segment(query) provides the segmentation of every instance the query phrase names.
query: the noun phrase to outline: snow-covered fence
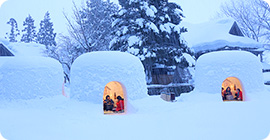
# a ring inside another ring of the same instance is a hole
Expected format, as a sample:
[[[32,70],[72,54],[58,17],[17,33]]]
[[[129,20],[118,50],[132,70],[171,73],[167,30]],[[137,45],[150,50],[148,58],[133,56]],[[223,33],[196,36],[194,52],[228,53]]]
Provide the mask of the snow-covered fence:
[[[167,88],[168,91],[175,93],[176,96],[180,96],[183,93],[187,93],[193,90],[194,89],[194,85],[189,83],[175,83],[177,84],[161,85],[149,85],[147,86],[148,90],[148,94],[151,95],[160,95],[163,89]]]

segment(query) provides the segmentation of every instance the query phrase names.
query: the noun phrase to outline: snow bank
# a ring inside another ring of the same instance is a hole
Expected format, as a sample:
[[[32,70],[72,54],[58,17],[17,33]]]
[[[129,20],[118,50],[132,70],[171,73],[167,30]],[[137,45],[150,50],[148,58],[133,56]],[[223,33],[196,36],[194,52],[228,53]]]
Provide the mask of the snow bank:
[[[30,99],[50,96],[57,95],[61,94],[61,89],[63,81],[63,74],[61,65],[55,60],[51,58],[41,57],[0,57],[0,99]]]
[[[245,95],[245,100],[253,98],[252,94],[255,93],[261,92],[265,90],[262,72],[262,66],[258,58],[254,55],[248,52],[244,51],[220,51],[218,52],[214,52],[202,55],[197,61],[196,65],[195,78],[195,89],[197,92],[201,92],[217,94],[221,94],[221,88],[222,83],[226,78],[231,77],[236,77],[241,81],[242,85]],[[221,100],[221,95],[219,96],[215,96]]]
[[[88,53],[84,54],[76,59],[71,68],[71,72],[70,76],[71,80],[70,87],[70,97],[73,98],[84,101],[89,101],[95,103],[102,103],[104,89],[107,83],[114,81],[120,82],[126,90],[127,98],[133,100],[142,98],[147,96],[147,88],[145,79],[145,75],[143,66],[140,60],[136,57],[128,53],[119,52],[113,51],[108,52],[96,52]]]
[[[215,50],[226,46],[230,46],[234,47],[234,46],[238,47],[259,48],[263,48],[262,44],[259,43],[247,37],[237,36],[229,34],[229,32],[232,26],[233,26],[234,20],[230,19],[222,19],[224,20],[212,21],[208,22],[199,24],[192,24],[183,22],[182,25],[188,29],[188,32],[184,34],[183,35],[189,46],[193,48],[195,52],[209,50]]]

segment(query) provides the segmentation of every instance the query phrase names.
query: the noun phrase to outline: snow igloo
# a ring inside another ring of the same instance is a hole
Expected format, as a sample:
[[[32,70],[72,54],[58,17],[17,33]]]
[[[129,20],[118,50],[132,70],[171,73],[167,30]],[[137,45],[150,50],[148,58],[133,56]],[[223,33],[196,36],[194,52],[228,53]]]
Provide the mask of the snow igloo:
[[[5,99],[9,100],[16,99],[30,99],[46,97],[50,97],[56,95],[61,95],[62,91],[63,78],[63,74],[61,64],[52,58],[35,56],[35,57],[26,56],[22,57],[18,57],[0,57],[0,99]]]
[[[224,90],[229,87],[232,91],[236,91],[238,89],[242,90],[243,97],[243,101],[250,100],[260,92],[264,91],[265,89],[263,80],[262,67],[258,57],[249,52],[243,51],[220,51],[216,52],[213,52],[205,54],[198,58],[196,63],[195,78],[195,91],[201,93],[218,94],[220,96],[216,96],[217,100],[222,100],[222,87]]]
[[[124,99],[125,112],[130,112],[131,105],[129,105],[129,101],[132,100],[140,99],[147,96],[147,87],[145,77],[144,68],[140,60],[136,57],[128,53],[115,51],[101,51],[97,52],[93,52],[84,54],[77,58],[73,64],[71,68],[70,81],[70,98],[76,99],[82,101],[86,101],[103,105],[105,115],[104,102],[108,96],[115,102],[117,102],[118,95]]]

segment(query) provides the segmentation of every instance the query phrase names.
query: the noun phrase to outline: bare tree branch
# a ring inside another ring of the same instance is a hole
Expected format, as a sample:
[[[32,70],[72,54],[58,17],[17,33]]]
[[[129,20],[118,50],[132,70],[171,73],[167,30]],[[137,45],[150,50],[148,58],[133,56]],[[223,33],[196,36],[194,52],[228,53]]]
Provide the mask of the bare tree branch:
[[[231,0],[231,2],[229,3],[224,3],[221,7],[221,12],[225,15],[229,17],[231,17],[235,20],[236,20],[242,30],[244,35],[257,41],[257,42],[266,43],[270,43],[269,39],[270,37],[270,10],[269,6],[265,1],[261,0],[253,0],[245,1],[247,0],[242,0],[234,1],[236,0]]]

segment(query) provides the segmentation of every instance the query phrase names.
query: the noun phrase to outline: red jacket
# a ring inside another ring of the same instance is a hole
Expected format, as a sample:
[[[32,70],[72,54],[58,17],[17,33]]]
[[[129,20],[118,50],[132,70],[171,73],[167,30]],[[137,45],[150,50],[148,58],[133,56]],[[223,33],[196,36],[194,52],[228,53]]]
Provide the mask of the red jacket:
[[[124,100],[120,100],[120,101],[116,103],[116,107],[117,105],[116,110],[116,111],[120,111],[124,110]]]
[[[240,100],[243,100],[242,90],[241,92],[240,90],[239,95]]]

